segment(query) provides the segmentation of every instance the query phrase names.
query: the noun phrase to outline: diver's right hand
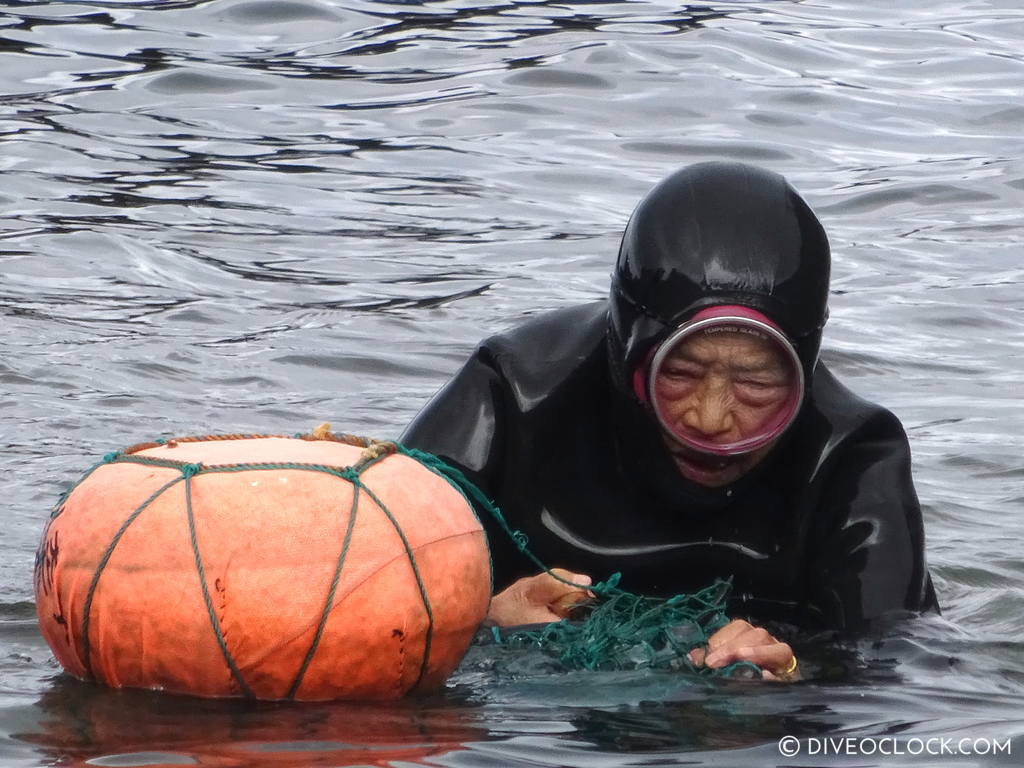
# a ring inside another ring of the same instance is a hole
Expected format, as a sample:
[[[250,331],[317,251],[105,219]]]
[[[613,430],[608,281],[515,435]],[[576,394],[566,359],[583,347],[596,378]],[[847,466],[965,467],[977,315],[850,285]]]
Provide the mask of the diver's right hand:
[[[555,622],[567,617],[573,606],[594,596],[588,590],[563,583],[555,578],[551,574],[576,584],[588,585],[592,583],[591,577],[554,567],[550,572],[544,572],[534,576],[521,578],[492,597],[487,619],[493,624],[500,627]]]
[[[771,681],[794,682],[801,679],[796,658],[789,644],[778,640],[762,627],[755,626],[742,619],[734,619],[710,636],[706,648],[696,648],[690,652],[690,660],[697,666],[706,666],[710,668],[720,668],[732,663],[743,661],[750,662],[762,668],[762,679]]]

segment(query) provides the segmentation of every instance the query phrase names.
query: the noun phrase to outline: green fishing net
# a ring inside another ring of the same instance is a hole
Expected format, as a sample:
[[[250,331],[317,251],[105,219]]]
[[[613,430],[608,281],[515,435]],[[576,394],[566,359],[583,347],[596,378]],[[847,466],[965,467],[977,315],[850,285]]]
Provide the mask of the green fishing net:
[[[741,670],[754,671],[755,667],[746,663],[718,669],[695,665],[690,658],[690,650],[705,647],[711,634],[729,622],[723,611],[730,584],[720,581],[696,593],[677,595],[668,599],[648,598],[617,589],[607,591],[584,610],[582,618],[494,634],[495,641],[514,648],[536,648],[556,657],[565,670],[626,670],[649,669],[680,671],[704,675],[733,675]]]

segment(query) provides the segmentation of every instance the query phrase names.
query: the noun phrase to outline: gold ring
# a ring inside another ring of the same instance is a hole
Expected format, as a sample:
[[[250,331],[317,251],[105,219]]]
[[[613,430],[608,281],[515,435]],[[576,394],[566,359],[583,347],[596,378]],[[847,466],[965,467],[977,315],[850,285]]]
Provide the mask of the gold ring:
[[[795,678],[798,666],[797,656],[793,655],[790,663],[787,669],[783,671],[774,673],[780,679],[787,682],[791,681]]]

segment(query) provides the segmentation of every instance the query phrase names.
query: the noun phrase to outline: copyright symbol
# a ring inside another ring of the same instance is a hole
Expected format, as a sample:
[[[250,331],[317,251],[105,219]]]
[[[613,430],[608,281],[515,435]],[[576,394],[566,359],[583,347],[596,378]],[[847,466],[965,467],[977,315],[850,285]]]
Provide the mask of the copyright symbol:
[[[780,738],[778,745],[779,752],[786,757],[792,757],[798,754],[800,750],[800,745],[799,740],[794,736],[788,735]]]

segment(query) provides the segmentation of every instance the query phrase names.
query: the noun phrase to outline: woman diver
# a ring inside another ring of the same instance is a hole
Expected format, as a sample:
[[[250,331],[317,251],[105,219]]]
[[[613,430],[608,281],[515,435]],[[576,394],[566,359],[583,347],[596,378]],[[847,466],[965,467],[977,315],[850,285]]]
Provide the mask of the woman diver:
[[[818,358],[827,313],[831,253],[824,229],[803,198],[777,173],[734,162],[709,162],[680,169],[655,186],[636,207],[625,229],[608,300],[551,312],[482,342],[470,359],[414,420],[401,439],[404,444],[437,454],[461,470],[498,504],[511,525],[525,533],[540,560],[564,567],[579,584],[618,571],[630,591],[658,596],[698,590],[718,578],[732,580],[729,614],[740,617],[712,638],[709,667],[747,659],[784,678],[796,669],[792,651],[756,625],[771,620],[807,629],[857,630],[890,612],[939,610],[925,561],[922,516],[911,475],[910,449],[903,428],[892,413],[851,393]],[[492,549],[496,593],[489,616],[499,626],[560,619],[580,592],[536,570],[492,521],[485,520]]]

